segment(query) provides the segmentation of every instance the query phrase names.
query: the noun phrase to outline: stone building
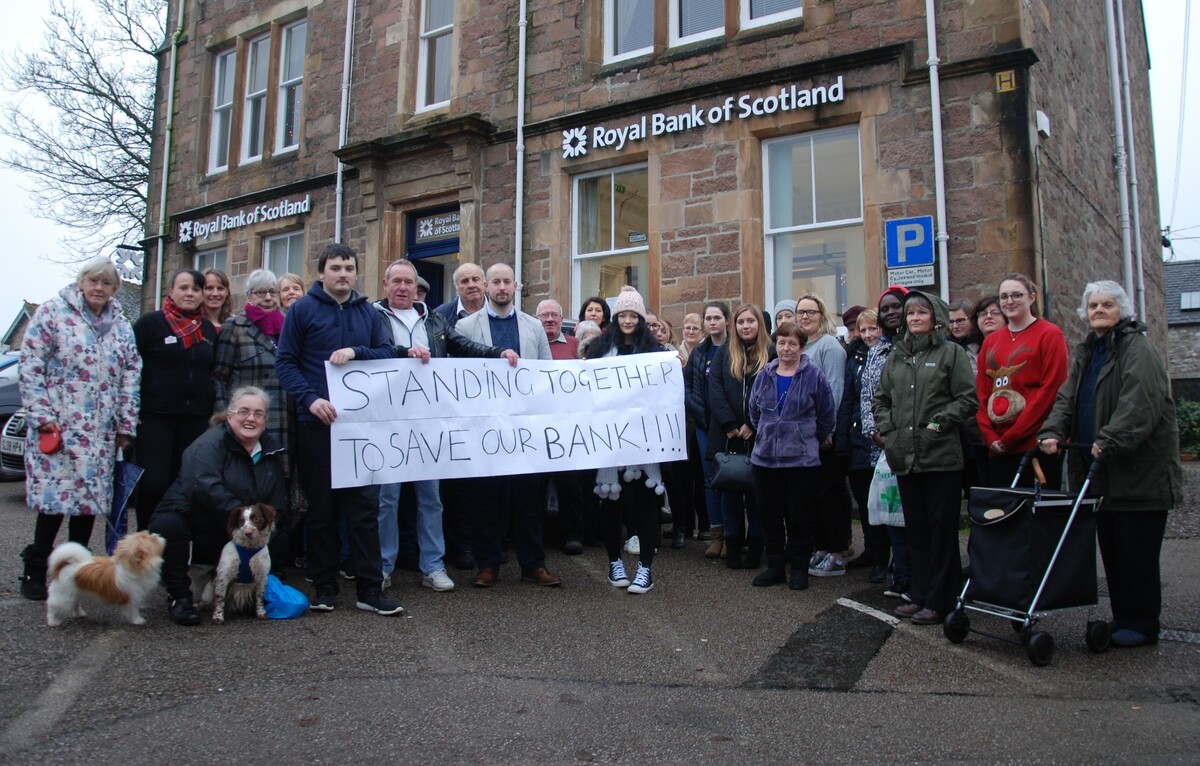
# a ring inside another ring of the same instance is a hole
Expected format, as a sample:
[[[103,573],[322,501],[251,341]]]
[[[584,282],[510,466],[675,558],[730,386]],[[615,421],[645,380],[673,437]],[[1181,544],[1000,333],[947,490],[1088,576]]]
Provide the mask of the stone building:
[[[517,0],[243,0],[171,2],[170,24],[181,32],[162,52],[146,265],[147,306],[152,306],[159,246],[165,270],[185,264],[226,268],[238,291],[248,271],[261,266],[314,278],[316,253],[338,237],[366,256],[362,289],[377,295],[381,268],[392,259],[409,256],[432,285],[431,302],[453,297],[449,274],[458,262],[518,262],[526,309],[548,295],[573,308],[589,295],[613,296],[630,282],[675,322],[710,299],[766,304],[813,289],[837,309],[871,303],[889,280],[928,286],[958,300],[989,293],[1009,270],[1026,273],[1045,286],[1050,316],[1077,338],[1083,328],[1072,313],[1085,278],[1125,279],[1104,0],[938,0],[934,3],[940,103],[933,109],[925,1],[906,0],[529,0],[524,24]],[[1124,2],[1132,114],[1147,315],[1158,340],[1166,340],[1145,34],[1139,1]],[[939,221],[934,129],[942,130],[945,219]],[[170,158],[163,229],[157,204],[165,155]],[[944,227],[946,259],[935,242]]]
[[[1169,369],[1175,398],[1200,401],[1200,260],[1166,262],[1163,267],[1165,283],[1166,319],[1168,330]]]

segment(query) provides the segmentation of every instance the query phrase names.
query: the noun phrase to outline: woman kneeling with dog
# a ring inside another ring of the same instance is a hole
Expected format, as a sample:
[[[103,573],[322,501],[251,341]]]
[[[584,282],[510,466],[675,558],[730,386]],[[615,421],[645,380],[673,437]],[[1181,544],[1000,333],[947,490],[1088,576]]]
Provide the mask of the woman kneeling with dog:
[[[167,539],[161,578],[168,594],[168,612],[172,621],[181,625],[197,625],[201,618],[194,605],[188,572],[189,562],[193,565],[215,565],[228,538],[227,525],[230,511],[257,503],[266,503],[282,514],[286,511],[286,486],[282,464],[283,445],[275,443],[266,432],[269,398],[260,388],[248,386],[235,390],[218,424],[200,437],[185,452],[181,473],[155,510],[148,529]],[[270,543],[271,556],[278,561],[285,560],[287,537],[278,527]]]

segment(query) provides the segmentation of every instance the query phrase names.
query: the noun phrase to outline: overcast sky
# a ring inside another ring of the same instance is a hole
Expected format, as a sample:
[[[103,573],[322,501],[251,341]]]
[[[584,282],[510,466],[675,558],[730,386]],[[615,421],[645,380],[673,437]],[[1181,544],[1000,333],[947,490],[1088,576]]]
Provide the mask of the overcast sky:
[[[1176,155],[1181,83],[1185,0],[1143,0],[1151,51],[1151,80],[1162,225],[1172,224],[1177,258],[1200,258],[1200,148],[1194,141],[1184,141],[1177,206],[1172,219],[1171,203],[1176,175]],[[76,269],[51,262],[50,258],[62,259],[65,254],[62,245],[63,229],[33,214],[28,180],[13,171],[0,168],[0,228],[9,244],[4,259],[4,275],[0,282],[0,332],[6,329],[25,299],[37,303],[54,296],[61,287],[70,281]],[[0,51],[8,52],[39,45],[44,11],[43,1],[21,2],[10,0],[4,3],[4,23],[0,25]],[[1185,133],[1195,136],[1200,128],[1200,36],[1200,3],[1191,21],[1193,43],[1187,67],[1189,73]],[[6,138],[0,138],[0,151],[6,153],[14,147]],[[8,102],[12,95],[0,92],[0,101]]]

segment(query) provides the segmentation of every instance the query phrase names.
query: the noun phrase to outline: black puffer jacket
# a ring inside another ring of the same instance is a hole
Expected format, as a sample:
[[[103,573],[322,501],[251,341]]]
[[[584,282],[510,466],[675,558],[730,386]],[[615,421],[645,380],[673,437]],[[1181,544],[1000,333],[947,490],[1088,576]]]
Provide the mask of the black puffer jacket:
[[[707,384],[706,359],[709,351],[714,345],[710,337],[706,337],[692,349],[685,371],[686,375],[685,409],[688,418],[695,427],[706,430],[709,418]]]
[[[196,439],[184,452],[181,473],[158,505],[156,513],[173,512],[185,515],[189,520],[196,543],[207,549],[214,545],[220,548],[227,539],[226,524],[230,510],[257,502],[267,503],[278,510],[277,526],[286,526],[283,519],[287,511],[287,491],[281,460],[283,450],[265,432],[260,441],[263,453],[256,464],[223,422]]]
[[[842,398],[837,413],[834,444],[837,455],[850,458],[849,470],[862,470],[874,468],[871,459],[872,441],[863,434],[861,422],[861,396],[862,380],[869,349],[861,339],[857,339],[848,346]]]

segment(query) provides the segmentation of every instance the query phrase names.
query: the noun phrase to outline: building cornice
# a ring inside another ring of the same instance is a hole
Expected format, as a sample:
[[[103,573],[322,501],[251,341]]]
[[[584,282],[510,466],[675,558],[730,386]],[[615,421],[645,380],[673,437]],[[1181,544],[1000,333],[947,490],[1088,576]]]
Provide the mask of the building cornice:
[[[336,173],[328,173],[306,178],[292,182],[227,198],[201,206],[171,213],[169,218],[191,220],[204,218],[211,214],[224,209],[247,206],[255,203],[327,186],[336,183]],[[157,240],[157,235],[141,241],[144,246]]]
[[[373,139],[352,143],[333,152],[346,165],[360,165],[375,162],[385,162],[425,151],[446,149],[454,144],[464,142],[485,145],[512,140],[516,135],[511,131],[500,131],[496,125],[475,114],[470,114],[423,123],[420,127]]]

